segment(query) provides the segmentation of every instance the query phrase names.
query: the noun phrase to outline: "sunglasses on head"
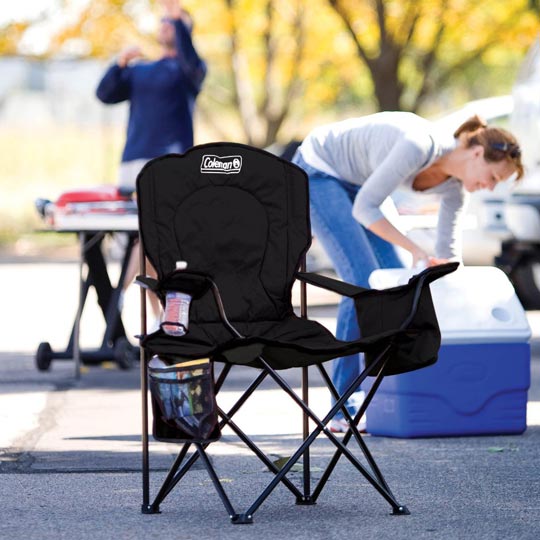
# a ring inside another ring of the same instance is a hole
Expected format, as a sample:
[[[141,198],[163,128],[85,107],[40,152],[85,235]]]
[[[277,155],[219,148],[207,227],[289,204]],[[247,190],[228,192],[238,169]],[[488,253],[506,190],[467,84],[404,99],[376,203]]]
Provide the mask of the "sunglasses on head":
[[[490,145],[492,149],[502,151],[508,154],[511,158],[515,159],[521,157],[521,150],[519,145],[511,143],[493,143]]]

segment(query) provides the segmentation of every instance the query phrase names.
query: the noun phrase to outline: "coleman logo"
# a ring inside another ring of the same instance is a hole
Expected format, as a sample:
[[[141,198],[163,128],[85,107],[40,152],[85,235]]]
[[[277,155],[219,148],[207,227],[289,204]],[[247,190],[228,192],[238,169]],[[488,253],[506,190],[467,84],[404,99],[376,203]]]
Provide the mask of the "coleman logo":
[[[238,155],[231,156],[204,155],[201,162],[201,173],[228,174],[235,174],[240,172],[242,165],[242,157]]]

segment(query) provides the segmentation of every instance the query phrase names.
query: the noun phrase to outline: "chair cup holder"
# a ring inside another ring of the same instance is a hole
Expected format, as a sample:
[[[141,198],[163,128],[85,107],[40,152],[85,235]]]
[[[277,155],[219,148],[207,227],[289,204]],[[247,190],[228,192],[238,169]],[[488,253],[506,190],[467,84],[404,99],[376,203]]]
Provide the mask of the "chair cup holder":
[[[153,431],[165,432],[167,436],[161,437],[155,433],[156,439],[182,439],[205,440],[214,435],[218,422],[217,407],[214,391],[211,365],[209,361],[205,364],[185,367],[177,366],[164,369],[154,369],[149,367],[149,388],[151,393],[155,427],[164,424],[161,428]]]

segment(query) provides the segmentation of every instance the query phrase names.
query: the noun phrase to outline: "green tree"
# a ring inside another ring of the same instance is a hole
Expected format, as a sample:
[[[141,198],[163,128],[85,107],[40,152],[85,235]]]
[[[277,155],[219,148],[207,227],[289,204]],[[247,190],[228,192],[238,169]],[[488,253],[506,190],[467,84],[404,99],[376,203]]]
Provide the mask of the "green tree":
[[[354,48],[339,25],[339,20],[323,0],[223,0],[214,2],[210,11],[218,16],[217,26],[213,26],[215,32],[221,30],[223,39],[219,43],[221,50],[208,51],[214,60],[212,70],[220,71],[223,91],[217,89],[217,83],[205,96],[219,96],[223,104],[237,111],[245,141],[258,146],[265,146],[280,138],[289,138],[303,135],[290,118],[315,111],[318,115],[335,106],[339,100],[369,100],[365,75],[351,69],[351,63],[354,59]],[[212,37],[207,34],[208,42],[212,42]],[[206,39],[201,35],[201,44]]]
[[[340,22],[323,0],[208,0],[203,4],[194,0],[184,0],[183,4],[194,16],[196,45],[209,65],[209,74],[199,101],[199,112],[221,137],[240,139],[257,146],[265,146],[275,141],[288,122],[289,126],[282,138],[294,136],[291,129],[301,136],[291,117],[331,108],[336,102],[370,97],[366,77],[349,69],[354,57],[353,47],[340,26]],[[158,19],[160,14],[158,2],[154,0],[91,0],[79,11],[77,17],[55,33],[44,56],[75,53],[94,58],[111,58],[123,47],[134,42],[140,44],[149,58],[158,53],[153,29],[143,22]],[[62,9],[72,6],[71,0],[62,0]],[[22,30],[11,42],[13,51]]]
[[[532,41],[532,37],[538,30],[536,0],[478,0],[474,3],[463,0],[328,0],[329,4],[339,16],[355,46],[358,56],[369,71],[378,107],[382,110],[406,110],[417,111],[426,100],[470,67],[493,62],[498,55],[508,55],[509,50],[520,57]]]
[[[18,53],[18,46],[22,37],[30,25],[30,22],[15,22],[17,23],[10,24],[0,29],[0,55],[14,55]]]
[[[193,0],[184,0],[183,4],[195,17],[195,43],[209,65],[209,74],[197,109],[220,138],[241,140],[263,147],[277,139],[301,136],[310,123],[310,116],[339,116],[338,107],[353,107],[357,115],[377,109],[422,110],[443,91],[457,84],[464,88],[465,100],[476,90],[480,96],[509,89],[517,66],[538,30],[538,0],[478,0],[474,3],[463,0],[207,0],[203,3]],[[160,14],[157,0],[89,0],[75,19],[70,21],[52,37],[46,56],[77,51],[91,57],[110,58],[126,45],[137,42],[150,58],[159,51],[149,20],[157,20]],[[39,17],[34,21],[13,24],[0,30],[0,53],[17,53],[17,42],[27,29],[40,21]],[[72,0],[56,0],[60,10],[72,7]]]
[[[229,24],[231,69],[233,76],[233,102],[240,114],[242,126],[247,140],[250,144],[265,146],[274,142],[295,98],[300,94],[303,84],[300,73],[300,67],[305,55],[305,29],[304,2],[300,0],[287,1],[279,0],[262,0],[251,2],[240,0],[225,0]],[[251,13],[251,17],[247,17],[245,13]]]

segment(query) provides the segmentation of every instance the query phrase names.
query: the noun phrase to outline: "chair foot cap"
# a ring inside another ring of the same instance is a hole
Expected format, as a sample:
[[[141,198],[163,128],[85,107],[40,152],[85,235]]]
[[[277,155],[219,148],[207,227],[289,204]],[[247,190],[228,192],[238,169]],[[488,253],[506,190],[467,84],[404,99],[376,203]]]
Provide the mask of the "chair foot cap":
[[[406,506],[398,506],[400,507],[395,507],[392,512],[392,515],[410,515],[410,512]]]
[[[143,505],[145,504],[141,505],[141,513],[144,514],[160,514],[161,512],[158,505],[157,507],[156,507],[152,505]]]
[[[316,502],[312,497],[308,496],[306,497],[297,497],[296,501],[296,505],[314,505],[317,503]]]
[[[231,523],[234,524],[252,524],[253,522],[253,517],[252,515],[244,514],[235,514],[231,516],[230,515]]]

